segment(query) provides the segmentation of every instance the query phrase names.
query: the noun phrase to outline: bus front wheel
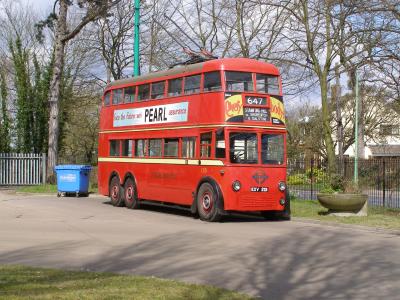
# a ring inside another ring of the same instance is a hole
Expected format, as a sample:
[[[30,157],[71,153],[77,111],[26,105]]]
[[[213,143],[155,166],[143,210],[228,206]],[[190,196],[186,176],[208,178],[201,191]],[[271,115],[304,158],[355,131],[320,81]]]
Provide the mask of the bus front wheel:
[[[114,176],[110,181],[109,192],[111,204],[114,206],[119,207],[123,206],[124,203],[122,197],[123,192],[118,177]]]
[[[138,202],[136,185],[133,179],[132,178],[128,178],[125,182],[124,187],[124,202],[126,207],[131,209],[135,209],[139,207],[139,202]]]
[[[200,219],[204,221],[213,222],[218,222],[221,218],[221,214],[219,210],[220,201],[217,193],[214,187],[210,183],[206,182],[201,185],[198,191],[197,196],[197,207]]]

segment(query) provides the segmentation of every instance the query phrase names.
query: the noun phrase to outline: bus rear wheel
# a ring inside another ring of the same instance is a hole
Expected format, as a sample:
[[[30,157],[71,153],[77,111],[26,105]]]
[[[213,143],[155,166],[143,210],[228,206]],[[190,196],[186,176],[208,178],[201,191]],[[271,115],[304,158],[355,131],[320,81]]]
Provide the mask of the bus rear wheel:
[[[198,191],[197,196],[197,209],[201,220],[211,222],[216,222],[220,220],[222,215],[219,210],[220,201],[217,193],[215,189],[211,184],[206,182],[201,185]]]
[[[111,204],[114,206],[119,207],[123,206],[124,203],[122,197],[123,193],[122,189],[123,190],[120,184],[119,178],[115,176],[110,180],[109,192]]]
[[[133,179],[132,178],[128,178],[125,182],[124,187],[124,202],[126,207],[131,209],[135,209],[139,207],[139,202],[138,202],[136,185]]]

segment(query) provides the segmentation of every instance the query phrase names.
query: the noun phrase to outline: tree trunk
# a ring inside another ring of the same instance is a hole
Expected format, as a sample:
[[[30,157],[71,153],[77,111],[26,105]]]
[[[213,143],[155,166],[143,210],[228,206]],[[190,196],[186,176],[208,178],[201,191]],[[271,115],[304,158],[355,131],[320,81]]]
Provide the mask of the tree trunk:
[[[58,146],[59,124],[59,107],[60,89],[64,64],[64,56],[65,42],[62,40],[66,32],[66,22],[68,6],[67,0],[60,0],[59,15],[57,21],[55,37],[54,63],[52,77],[50,85],[50,90],[49,103],[50,107],[49,130],[48,152],[47,171],[47,182],[55,182],[54,173],[54,167],[56,166],[58,157]]]
[[[323,74],[320,78],[321,101],[322,107],[322,113],[323,131],[324,141],[326,146],[328,165],[328,175],[334,174],[336,170],[334,145],[332,138],[332,133],[330,125],[330,121],[331,117],[330,112],[328,101],[328,95],[327,78]]]

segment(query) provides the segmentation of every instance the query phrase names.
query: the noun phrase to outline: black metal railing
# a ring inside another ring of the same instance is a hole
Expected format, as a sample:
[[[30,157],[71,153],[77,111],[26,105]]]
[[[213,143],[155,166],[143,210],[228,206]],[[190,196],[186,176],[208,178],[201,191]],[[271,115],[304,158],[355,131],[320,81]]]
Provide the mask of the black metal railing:
[[[359,159],[358,164],[358,185],[360,190],[369,196],[369,204],[375,206],[380,206],[396,208],[400,208],[400,158],[381,158],[377,159]],[[316,196],[318,192],[328,187],[331,181],[326,171],[327,167],[326,162],[322,160],[289,160],[288,165],[288,175],[287,180],[290,192],[300,199],[309,199],[316,200]],[[336,161],[337,171],[343,181],[348,187],[353,181],[355,163],[354,159],[345,159],[342,161]]]

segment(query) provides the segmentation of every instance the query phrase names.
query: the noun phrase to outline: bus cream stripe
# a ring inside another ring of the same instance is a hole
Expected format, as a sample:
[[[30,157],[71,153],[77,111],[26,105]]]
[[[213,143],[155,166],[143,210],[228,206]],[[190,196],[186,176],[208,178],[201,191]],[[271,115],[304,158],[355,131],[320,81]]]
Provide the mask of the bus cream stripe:
[[[214,160],[200,160],[200,164],[206,166],[223,166],[223,162],[222,161]]]
[[[98,160],[100,162],[114,162],[133,163],[137,163],[160,164],[172,164],[187,165],[185,164],[192,165],[199,165],[199,161],[201,165],[210,166],[222,166],[224,165],[222,161],[218,160],[197,160],[175,159],[165,159],[159,158],[161,159],[145,158],[129,158],[109,157],[99,157]]]
[[[115,133],[134,132],[147,131],[168,130],[190,129],[192,128],[203,128],[224,127],[239,127],[250,128],[269,129],[286,130],[286,128],[284,127],[259,126],[251,125],[242,125],[220,124],[216,124],[214,125],[202,125],[190,126],[170,127],[148,128],[135,129],[117,130],[107,130],[99,131],[100,134],[107,133]]]

